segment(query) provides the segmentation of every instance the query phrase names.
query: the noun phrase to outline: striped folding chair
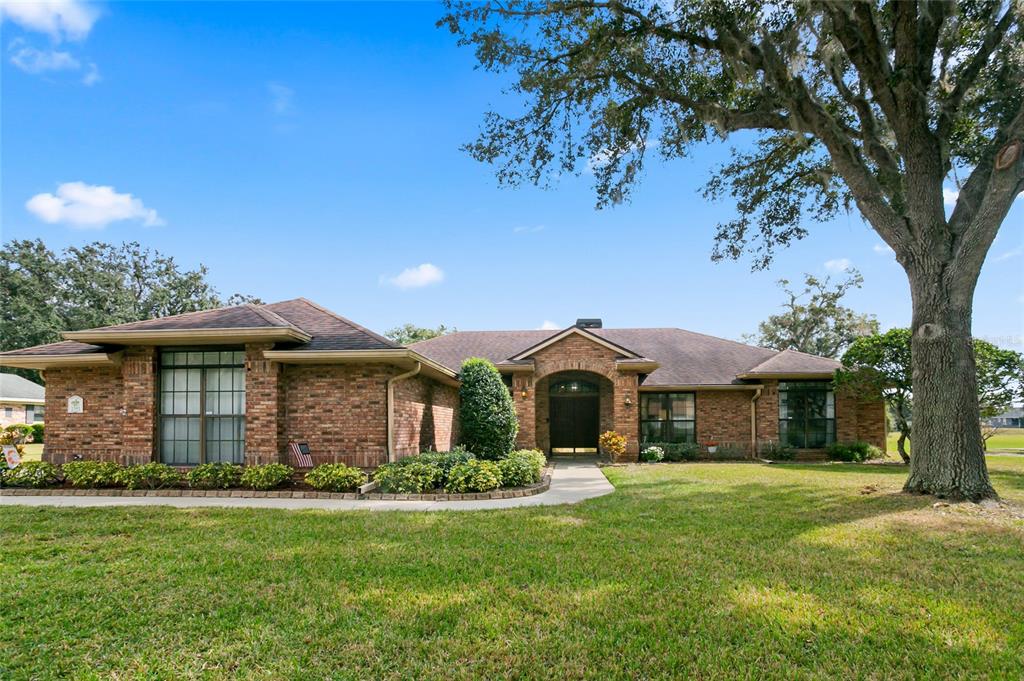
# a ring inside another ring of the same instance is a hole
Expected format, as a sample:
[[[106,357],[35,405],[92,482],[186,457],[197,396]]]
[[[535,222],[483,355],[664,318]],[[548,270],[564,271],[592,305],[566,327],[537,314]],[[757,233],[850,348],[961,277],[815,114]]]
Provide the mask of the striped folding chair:
[[[291,441],[289,444],[289,450],[292,465],[297,468],[312,468],[313,464],[308,443],[304,442],[297,442]]]

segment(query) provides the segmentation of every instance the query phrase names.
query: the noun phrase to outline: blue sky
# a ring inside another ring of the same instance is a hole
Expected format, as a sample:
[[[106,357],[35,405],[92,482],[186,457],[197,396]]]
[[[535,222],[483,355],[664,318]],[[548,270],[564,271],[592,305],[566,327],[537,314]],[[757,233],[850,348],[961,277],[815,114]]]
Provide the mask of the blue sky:
[[[94,241],[139,241],[193,267],[203,262],[221,293],[245,292],[270,301],[307,296],[378,331],[407,322],[473,329],[564,326],[583,316],[603,317],[607,326],[675,326],[732,338],[753,330],[782,300],[774,281],[854,265],[865,277],[864,288],[849,295],[850,306],[876,314],[885,327],[909,323],[911,300],[903,271],[856,214],[812,228],[811,237],[781,253],[770,271],[751,273],[748,261],[713,264],[709,258],[715,224],[733,214],[731,204],[708,204],[699,194],[710,168],[728,158],[727,144],[702,147],[689,160],[650,164],[630,204],[597,212],[590,176],[565,177],[551,190],[498,188],[492,170],[471,160],[458,146],[474,137],[486,109],[516,112],[516,102],[503,97],[501,78],[474,69],[474,57],[434,24],[442,9],[429,3],[118,3],[83,5],[68,1],[46,8],[8,6],[2,26],[2,158],[2,238],[41,238],[53,249]],[[1017,201],[990,253],[976,293],[975,334],[1020,349],[1024,332],[1024,200]]]

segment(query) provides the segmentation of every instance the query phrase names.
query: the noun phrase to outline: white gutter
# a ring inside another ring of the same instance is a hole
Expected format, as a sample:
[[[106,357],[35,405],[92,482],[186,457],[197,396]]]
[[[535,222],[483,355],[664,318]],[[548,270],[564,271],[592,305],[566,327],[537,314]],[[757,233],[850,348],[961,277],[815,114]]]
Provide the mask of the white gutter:
[[[398,381],[413,377],[420,373],[422,367],[422,363],[417,361],[414,368],[407,372],[388,379],[387,386],[387,462],[393,462],[396,460],[393,441],[394,437],[394,397],[393,384]]]
[[[756,415],[756,404],[762,392],[763,386],[758,386],[751,400],[751,440],[752,448],[751,457],[757,459],[757,438]]]

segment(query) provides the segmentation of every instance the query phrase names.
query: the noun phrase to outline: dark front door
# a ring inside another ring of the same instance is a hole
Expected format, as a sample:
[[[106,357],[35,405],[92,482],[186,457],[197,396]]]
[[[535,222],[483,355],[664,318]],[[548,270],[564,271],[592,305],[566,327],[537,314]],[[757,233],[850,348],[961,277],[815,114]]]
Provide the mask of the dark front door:
[[[599,423],[599,396],[595,394],[591,395],[558,396],[553,394],[550,398],[550,438],[552,454],[572,454],[593,453],[597,452]]]

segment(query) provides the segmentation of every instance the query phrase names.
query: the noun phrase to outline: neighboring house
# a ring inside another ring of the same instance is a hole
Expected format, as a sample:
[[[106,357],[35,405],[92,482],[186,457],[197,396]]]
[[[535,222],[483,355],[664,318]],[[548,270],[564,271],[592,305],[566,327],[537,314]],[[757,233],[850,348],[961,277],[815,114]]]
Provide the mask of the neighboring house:
[[[0,365],[42,369],[47,380],[47,460],[60,463],[75,455],[136,463],[154,460],[189,466],[205,461],[263,463],[283,459],[289,440],[309,442],[315,464],[333,460],[369,468],[424,449],[449,450],[458,440],[458,372],[463,360],[476,355],[492,360],[507,380],[520,422],[518,445],[556,453],[594,452],[599,431],[616,430],[628,439],[626,458],[635,460],[642,441],[710,441],[750,456],[761,442],[782,440],[811,453],[834,441],[865,440],[884,448],[885,434],[883,401],[863,402],[832,392],[830,380],[838,362],[795,352],[778,352],[677,329],[602,329],[599,320],[585,320],[563,331],[460,332],[403,347],[303,298],[274,304],[238,306],[64,334],[65,342],[0,353]]]
[[[0,427],[4,427],[14,424],[31,424],[43,421],[45,412],[45,389],[41,386],[18,375],[6,373],[0,373]]]
[[[997,428],[1024,428],[1024,408],[1015,407],[997,416],[991,417],[985,421],[986,425]]]

